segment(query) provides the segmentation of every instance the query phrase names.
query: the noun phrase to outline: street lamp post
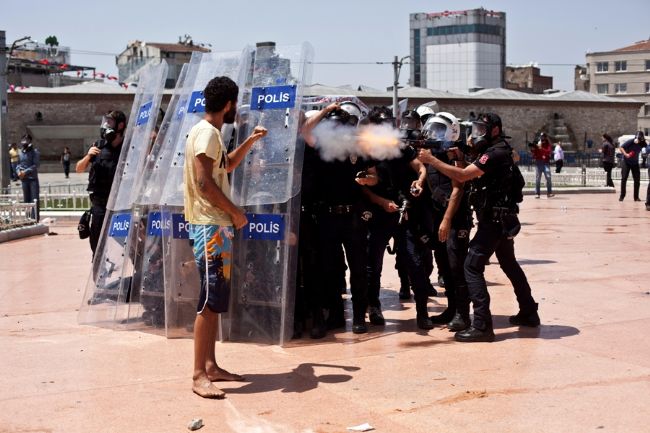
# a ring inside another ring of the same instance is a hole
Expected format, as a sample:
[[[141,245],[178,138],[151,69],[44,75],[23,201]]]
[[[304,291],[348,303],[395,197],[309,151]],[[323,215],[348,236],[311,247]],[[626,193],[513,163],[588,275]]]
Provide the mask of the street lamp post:
[[[398,60],[398,56],[395,56],[393,63],[394,71],[393,94],[393,115],[396,120],[399,114],[398,105],[398,89],[399,77],[402,65],[404,60],[410,58],[410,56],[405,56]]]

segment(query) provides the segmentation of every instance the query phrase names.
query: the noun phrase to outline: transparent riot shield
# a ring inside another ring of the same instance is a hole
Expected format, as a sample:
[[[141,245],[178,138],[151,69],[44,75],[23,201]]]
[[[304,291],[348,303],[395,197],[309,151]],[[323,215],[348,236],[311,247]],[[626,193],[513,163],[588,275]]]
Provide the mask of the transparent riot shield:
[[[127,239],[131,224],[131,208],[142,172],[142,169],[158,114],[168,67],[164,61],[159,64],[146,67],[141,74],[126,130],[119,161],[108,201],[106,214],[88,282],[84,294],[79,314],[79,322],[83,324],[92,324],[111,327],[128,316],[128,307],[133,279],[140,276],[133,274],[134,264],[142,258],[135,255],[135,251],[127,249]]]
[[[240,141],[256,124],[268,128],[268,134],[254,146],[240,166],[232,174],[232,197],[236,204],[244,207],[249,221],[246,227],[235,235],[231,281],[231,300],[229,312],[223,318],[224,338],[234,341],[250,341],[281,345],[290,338],[293,325],[299,208],[300,177],[304,147],[298,137],[303,87],[309,81],[313,56],[311,47],[307,43],[297,46],[276,46],[272,44],[259,44],[254,54],[252,73],[248,78],[244,93],[244,106],[250,106],[247,115],[248,131],[240,131]]]
[[[165,223],[159,208],[159,201],[171,160],[174,145],[180,131],[181,122],[187,98],[182,98],[183,86],[189,65],[185,64],[181,70],[174,93],[171,98],[152,147],[145,157],[139,182],[136,183],[136,196],[131,209],[131,229],[128,233],[125,250],[132,252],[132,269],[128,266],[124,266],[125,273],[131,272],[131,288],[128,303],[128,315],[123,323],[130,328],[162,334],[165,330],[164,285],[162,247],[162,230],[165,230]]]
[[[165,173],[164,187],[159,202],[160,217],[164,228],[161,233],[165,287],[165,324],[168,337],[177,337],[186,335],[193,330],[199,295],[199,276],[194,260],[194,255],[188,239],[188,225],[184,217],[184,189],[183,172],[186,138],[191,128],[202,119],[205,110],[202,92],[209,80],[217,76],[228,76],[242,88],[246,74],[250,68],[250,49],[246,48],[243,52],[215,53],[194,53],[189,65],[181,98],[186,103],[179,108],[180,123],[179,132],[174,143],[168,168]],[[241,105],[243,92],[240,91],[238,104]]]

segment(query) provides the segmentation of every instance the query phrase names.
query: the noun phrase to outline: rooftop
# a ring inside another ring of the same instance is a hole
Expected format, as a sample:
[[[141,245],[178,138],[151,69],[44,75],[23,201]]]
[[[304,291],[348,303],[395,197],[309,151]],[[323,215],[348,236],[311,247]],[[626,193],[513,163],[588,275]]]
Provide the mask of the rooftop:
[[[614,51],[619,52],[641,51],[650,51],[650,40],[643,40],[645,41],[640,41],[628,46],[614,50]]]

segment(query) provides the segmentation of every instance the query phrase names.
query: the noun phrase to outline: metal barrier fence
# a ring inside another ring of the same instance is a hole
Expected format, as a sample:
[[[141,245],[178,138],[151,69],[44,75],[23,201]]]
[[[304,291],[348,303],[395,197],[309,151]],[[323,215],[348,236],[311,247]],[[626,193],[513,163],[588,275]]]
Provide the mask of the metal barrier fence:
[[[560,173],[555,173],[555,168],[551,165],[551,179],[553,186],[564,187],[604,187],[606,184],[606,174],[604,170],[600,168],[571,168]],[[535,185],[535,168],[529,169],[525,167],[521,167],[523,176],[526,181],[526,187],[532,187]],[[612,180],[621,180],[621,170],[615,167],[612,171]],[[643,182],[649,181],[647,169],[641,169],[640,180]],[[627,183],[631,186],[633,179],[630,173]],[[542,182],[544,185],[545,179],[542,174]]]
[[[52,184],[49,183],[45,184],[40,184],[40,194],[68,194],[70,195],[75,194],[79,195],[88,194],[86,190],[88,186],[88,183],[72,184],[73,183],[61,184],[62,183]],[[22,194],[22,187],[9,185],[8,187],[2,189],[2,195],[9,195]]]
[[[35,224],[36,220],[34,216],[36,213],[36,203],[8,203],[0,199],[0,231],[19,227],[29,225]]]
[[[88,193],[84,191],[80,193],[76,192],[68,193],[50,193],[46,191],[40,191],[40,211],[52,211],[56,210],[67,211],[82,211],[90,208],[90,201]],[[12,204],[19,203],[23,201],[22,191],[9,194],[0,195],[0,203]]]

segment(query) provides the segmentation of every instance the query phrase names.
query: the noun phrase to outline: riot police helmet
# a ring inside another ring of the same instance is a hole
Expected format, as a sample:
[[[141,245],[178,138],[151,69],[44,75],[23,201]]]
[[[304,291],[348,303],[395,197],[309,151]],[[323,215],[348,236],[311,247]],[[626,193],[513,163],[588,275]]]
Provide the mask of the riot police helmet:
[[[402,113],[401,118],[400,129],[417,130],[421,129],[422,124],[420,116],[416,110],[407,110]]]
[[[445,112],[438,112],[427,120],[422,129],[423,136],[427,139],[445,142],[456,142],[460,136],[460,127],[458,119],[453,114]]]
[[[363,116],[361,108],[355,103],[350,101],[345,101],[340,104],[340,107],[330,112],[327,117],[328,120],[335,121],[343,125],[357,127],[359,123]]]
[[[430,106],[426,105],[421,105],[415,110],[420,117],[422,124],[426,123],[429,117],[435,114],[435,112]]]

